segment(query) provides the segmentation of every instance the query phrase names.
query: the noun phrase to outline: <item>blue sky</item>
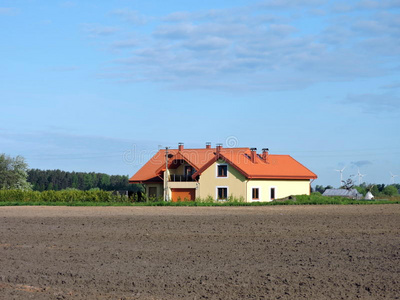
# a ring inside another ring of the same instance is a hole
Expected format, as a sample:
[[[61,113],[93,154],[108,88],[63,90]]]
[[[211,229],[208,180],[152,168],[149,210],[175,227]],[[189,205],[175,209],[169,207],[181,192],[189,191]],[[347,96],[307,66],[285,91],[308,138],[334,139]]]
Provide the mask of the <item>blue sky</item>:
[[[400,175],[400,0],[332,1],[315,0],[219,1],[105,1],[38,1],[0,0],[1,59],[0,64],[0,151],[13,156],[23,154],[31,168],[89,171],[132,175],[160,147],[177,147],[178,142],[184,142],[186,147],[203,147],[207,141],[245,147],[269,148],[271,154],[290,154],[320,176],[314,184],[339,185],[339,173],[333,170],[345,167],[344,178],[356,173],[359,168],[366,182],[390,183],[390,172]]]

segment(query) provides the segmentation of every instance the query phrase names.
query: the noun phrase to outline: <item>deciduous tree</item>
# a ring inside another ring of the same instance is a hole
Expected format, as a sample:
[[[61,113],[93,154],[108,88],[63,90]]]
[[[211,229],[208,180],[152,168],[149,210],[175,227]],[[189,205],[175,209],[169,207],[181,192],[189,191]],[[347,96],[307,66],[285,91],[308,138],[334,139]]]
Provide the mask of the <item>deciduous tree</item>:
[[[25,160],[22,156],[18,156],[14,158],[8,155],[4,154],[0,154],[0,189],[14,189],[29,190],[33,187],[27,181],[28,173],[27,175],[28,166]]]

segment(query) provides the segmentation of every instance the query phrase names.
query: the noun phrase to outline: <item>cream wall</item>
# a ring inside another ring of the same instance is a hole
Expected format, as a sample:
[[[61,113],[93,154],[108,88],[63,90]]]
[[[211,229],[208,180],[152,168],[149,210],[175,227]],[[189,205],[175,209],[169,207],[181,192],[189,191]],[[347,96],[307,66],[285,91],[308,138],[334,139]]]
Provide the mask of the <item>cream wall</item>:
[[[260,200],[255,201],[271,201],[270,196],[270,190],[273,186],[275,189],[275,199],[284,198],[293,195],[299,195],[304,194],[309,195],[310,191],[310,180],[248,180],[238,171],[233,167],[220,159],[204,171],[200,176],[198,183],[194,182],[169,182],[168,185],[169,198],[171,199],[171,188],[196,188],[196,198],[206,198],[210,196],[216,199],[217,195],[217,187],[228,187],[228,196],[233,196],[237,198],[243,197],[245,201],[252,202],[252,187],[259,188],[259,192]],[[217,164],[227,164],[228,166],[228,176],[225,178],[217,177]],[[164,189],[163,184],[146,184],[146,191],[148,194],[148,187],[153,186],[157,187],[157,197],[163,197]],[[177,174],[183,174],[185,164],[182,164],[177,170],[168,170]]]
[[[185,169],[185,166],[191,166],[187,163],[186,162],[182,163],[177,169],[169,169],[170,174],[182,175],[186,174],[184,173]]]
[[[200,175],[198,191],[197,195],[201,198],[206,198],[210,196],[216,199],[217,195],[217,187],[228,187],[228,196],[232,195],[237,198],[241,197],[246,198],[246,180],[244,176],[238,171],[233,167],[228,164],[228,176],[225,178],[217,177],[217,165],[226,163],[223,161],[219,160],[212,165],[208,168]]]
[[[252,188],[259,188],[259,195],[260,201],[271,201],[270,196],[270,189],[274,187],[275,189],[275,199],[284,198],[293,195],[302,195],[304,194],[309,195],[310,191],[310,180],[249,180],[247,184],[247,202],[252,202]]]

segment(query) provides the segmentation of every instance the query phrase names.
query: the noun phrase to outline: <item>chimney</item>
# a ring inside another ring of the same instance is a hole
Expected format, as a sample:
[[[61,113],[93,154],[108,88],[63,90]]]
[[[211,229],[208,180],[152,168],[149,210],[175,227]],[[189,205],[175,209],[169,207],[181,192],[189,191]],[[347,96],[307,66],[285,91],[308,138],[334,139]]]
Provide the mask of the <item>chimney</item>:
[[[262,158],[266,163],[268,156],[269,152],[268,154],[269,149],[267,148],[263,148],[262,151]]]
[[[251,152],[251,161],[252,163],[256,163],[256,157],[257,153],[256,152],[257,148],[250,148]]]
[[[211,142],[206,142],[206,149],[211,149]]]
[[[183,151],[184,147],[184,143],[179,143],[178,145],[178,149],[179,151]]]
[[[216,144],[216,153],[219,154],[222,149],[222,144],[220,143],[218,144]]]

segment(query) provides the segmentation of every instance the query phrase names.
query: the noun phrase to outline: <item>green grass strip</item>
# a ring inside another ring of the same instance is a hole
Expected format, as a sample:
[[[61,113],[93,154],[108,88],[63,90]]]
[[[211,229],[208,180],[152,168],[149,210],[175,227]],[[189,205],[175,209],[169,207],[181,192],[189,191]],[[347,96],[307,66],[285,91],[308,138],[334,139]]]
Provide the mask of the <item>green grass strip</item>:
[[[289,200],[285,201],[263,202],[253,202],[249,203],[243,202],[224,202],[218,203],[196,202],[141,202],[131,203],[101,202],[92,202],[88,201],[82,202],[76,201],[78,202],[46,202],[42,201],[34,202],[8,201],[0,202],[0,206],[71,206],[80,207],[85,206],[89,207],[96,206],[112,206],[116,207],[121,206],[136,206],[140,207],[147,206],[172,206],[177,207],[181,206],[190,207],[216,207],[239,206],[243,207],[246,206],[265,206],[288,205],[363,205],[386,204],[400,204],[400,201],[389,201],[385,200],[367,201],[354,200],[340,201],[326,201],[322,202],[316,201],[296,201]]]

